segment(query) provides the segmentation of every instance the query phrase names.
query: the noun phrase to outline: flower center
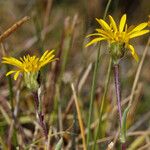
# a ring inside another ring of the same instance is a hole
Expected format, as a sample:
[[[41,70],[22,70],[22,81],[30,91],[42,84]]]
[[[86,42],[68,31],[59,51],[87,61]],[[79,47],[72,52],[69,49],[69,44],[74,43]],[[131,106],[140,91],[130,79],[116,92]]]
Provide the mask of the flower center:
[[[121,32],[117,31],[119,32],[114,32],[114,41],[121,43],[126,43],[130,40],[129,39],[127,35],[126,32]]]
[[[27,72],[36,72],[38,69],[38,64],[36,64],[33,62],[28,63],[30,62],[26,63],[24,63],[24,70]]]

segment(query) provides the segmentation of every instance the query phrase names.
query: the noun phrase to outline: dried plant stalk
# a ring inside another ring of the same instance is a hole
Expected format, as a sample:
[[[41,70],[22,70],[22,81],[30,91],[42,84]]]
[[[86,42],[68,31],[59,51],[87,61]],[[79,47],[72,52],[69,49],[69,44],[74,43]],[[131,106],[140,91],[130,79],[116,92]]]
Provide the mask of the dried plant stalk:
[[[9,28],[1,35],[0,36],[0,42],[1,42],[10,35],[14,32],[24,23],[30,19],[30,17],[26,16],[24,17],[13,25]]]
[[[87,150],[86,145],[85,136],[85,132],[82,119],[81,113],[77,98],[76,92],[73,84],[71,84],[71,86],[73,93],[75,103],[78,117],[79,124],[82,138],[83,146],[83,150]]]

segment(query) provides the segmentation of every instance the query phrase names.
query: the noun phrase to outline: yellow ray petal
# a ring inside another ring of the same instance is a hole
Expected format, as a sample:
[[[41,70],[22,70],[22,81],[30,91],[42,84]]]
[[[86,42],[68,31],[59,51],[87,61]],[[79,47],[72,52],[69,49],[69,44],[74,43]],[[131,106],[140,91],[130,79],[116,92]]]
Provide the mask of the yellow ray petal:
[[[14,76],[14,80],[16,80],[18,77],[20,73],[20,71],[17,71]]]
[[[50,55],[56,50],[50,50],[52,51],[47,50],[42,56],[40,59],[40,61],[42,61],[46,58],[44,57],[47,57],[48,53]]]
[[[124,14],[121,19],[120,22],[119,27],[119,31],[122,32],[124,28],[126,21],[126,14]]]
[[[85,47],[87,47],[95,43],[99,42],[103,40],[105,40],[105,38],[96,38],[94,39],[85,45]]]
[[[138,31],[133,33],[130,35],[129,36],[130,39],[133,38],[143,35],[150,32],[150,30],[141,30],[143,31]]]
[[[100,37],[98,38],[103,38],[107,39],[111,37],[108,37],[105,35],[101,33],[92,33],[94,34],[89,34],[87,37],[97,36],[97,38]],[[104,30],[104,32],[105,32],[105,31]]]
[[[144,29],[148,24],[149,23],[144,22],[146,23],[142,23],[131,30],[128,34],[132,34],[134,32],[140,31]]]
[[[39,69],[46,65],[47,64],[54,61],[59,60],[58,58],[54,58],[52,59],[52,58],[46,61],[40,62],[39,67]]]
[[[111,31],[111,29],[109,25],[103,20],[102,19],[98,19],[96,18],[97,21],[105,31]]]
[[[54,50],[53,51],[49,51],[47,55],[44,57],[43,61],[44,61],[51,58],[51,57],[56,55],[53,54]]]
[[[54,60],[52,59],[56,56],[54,55],[51,56],[45,60],[44,61],[40,61],[39,68],[43,67],[44,66],[50,62]]]
[[[87,38],[93,36],[101,36],[101,34],[99,33],[92,33],[94,34],[90,34],[86,36]]]
[[[129,44],[128,43],[127,47],[130,51],[135,60],[138,62],[139,58],[133,46]]]
[[[15,71],[16,73],[16,70],[12,70],[8,72],[7,72],[6,76],[7,76],[14,73]]]
[[[113,34],[110,30],[109,33],[107,30],[107,32],[101,29],[96,29],[96,31],[100,33],[100,35],[101,33],[103,37],[112,39],[113,38],[114,38]]]
[[[118,31],[116,23],[111,15],[109,15],[109,17],[110,23],[111,23],[114,30],[116,33]]]
[[[29,58],[29,62],[34,62],[34,61],[36,58],[36,56],[32,56],[30,57]]]
[[[18,67],[22,67],[22,62],[13,57],[3,57],[2,60],[3,58],[2,63],[4,63],[8,64]]]
[[[43,55],[41,56],[40,60],[43,60],[44,59],[48,52],[48,51],[49,50],[45,51]]]

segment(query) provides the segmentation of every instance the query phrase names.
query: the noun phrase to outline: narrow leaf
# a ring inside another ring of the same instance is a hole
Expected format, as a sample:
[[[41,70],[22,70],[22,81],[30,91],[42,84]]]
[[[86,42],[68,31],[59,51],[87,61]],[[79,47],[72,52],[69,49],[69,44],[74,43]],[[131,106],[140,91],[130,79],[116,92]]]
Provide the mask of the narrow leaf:
[[[121,143],[125,143],[126,141],[126,123],[127,115],[129,111],[130,106],[128,106],[124,111],[122,119],[122,123],[121,132],[120,139]]]
[[[55,150],[61,150],[61,149],[63,145],[63,138],[61,138],[56,145]]]

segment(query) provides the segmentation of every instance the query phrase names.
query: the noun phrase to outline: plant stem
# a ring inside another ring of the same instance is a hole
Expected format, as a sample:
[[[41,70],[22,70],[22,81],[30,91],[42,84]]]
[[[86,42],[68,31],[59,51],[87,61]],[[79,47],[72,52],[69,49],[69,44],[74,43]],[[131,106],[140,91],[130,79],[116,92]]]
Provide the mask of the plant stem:
[[[97,75],[99,63],[100,51],[100,45],[97,53],[97,55],[96,62],[94,68],[94,72],[92,82],[91,94],[90,99],[90,105],[89,112],[88,125],[87,130],[88,128],[87,137],[87,149],[89,149],[90,134],[90,128],[91,120],[92,112],[93,108],[92,110],[93,106],[93,100],[95,91],[96,83]],[[106,5],[105,11],[103,17],[104,21],[105,19],[107,14],[111,1],[112,0],[108,0],[107,7]]]
[[[105,10],[103,17],[103,19],[106,19],[106,14],[107,16],[108,11],[111,1],[112,0],[108,0]]]
[[[104,101],[105,101],[108,89],[108,87],[110,79],[111,73],[112,63],[112,59],[110,58],[108,69],[106,79],[104,88],[104,92],[101,102],[99,116],[98,129],[97,127],[96,135],[94,139],[94,141],[93,150],[95,150],[96,146],[96,142],[98,137],[99,131],[100,133],[100,128],[102,116],[104,105]]]
[[[73,126],[73,131],[72,129],[73,133],[77,133],[77,115],[75,107],[73,107],[73,117],[74,121]],[[76,141],[75,140],[77,136],[76,134],[72,134],[71,137],[72,135],[72,144],[71,148],[72,150],[76,150]]]
[[[115,64],[117,65],[114,65],[114,72],[115,86],[117,101],[117,103],[119,116],[120,128],[122,125],[122,119],[121,104],[121,95],[120,86],[119,71],[119,64]]]
[[[9,96],[11,104],[11,110],[13,119],[14,117],[14,110],[13,97],[14,96],[13,89],[12,80],[10,76],[8,76],[8,80],[9,90]],[[6,65],[7,72],[10,70],[8,65]]]
[[[11,76],[8,76],[7,79],[8,79],[9,93],[9,97],[11,105],[11,111],[13,120],[15,118],[14,115],[14,109],[13,96],[14,96],[13,89],[13,85],[12,81]],[[4,44],[2,43],[1,42],[2,52],[3,56],[7,55],[6,54],[6,49]],[[9,72],[10,70],[8,65],[6,63],[5,67],[6,65],[6,71]]]
[[[46,141],[48,138],[48,133],[45,122],[44,121],[44,115],[43,115],[41,110],[39,110],[39,106],[40,108],[39,103],[38,92],[37,91],[32,93],[34,98],[35,103],[35,107],[36,113],[38,117],[41,128],[42,127]]]
[[[97,78],[97,74],[99,63],[100,49],[99,47],[97,54],[97,58],[94,66],[94,72],[92,82],[91,93],[90,97],[90,101],[89,116],[88,120],[87,133],[87,150],[89,149],[90,134],[90,127],[92,114],[93,102],[94,97],[95,89]]]
[[[114,67],[114,72],[115,86],[117,101],[118,110],[119,116],[120,127],[121,129],[123,124],[122,123],[122,118],[121,103],[121,90],[120,86],[119,71],[119,64],[115,64]],[[126,150],[126,143],[121,143],[121,148],[122,150]]]
[[[92,112],[93,108],[92,110],[93,105],[93,101],[95,90],[96,83],[97,79],[97,75],[99,63],[100,51],[100,45],[97,53],[97,57],[94,68],[94,72],[92,82],[91,94],[90,98],[90,102],[89,115],[88,122],[87,131],[88,129],[87,136],[87,150],[89,149],[90,134],[90,128],[91,120]],[[108,0],[108,2],[105,9],[103,17],[104,21],[105,19],[107,14],[111,1],[112,0]]]
[[[14,105],[13,100],[14,94],[13,89],[13,85],[12,81],[11,76],[8,76],[7,79],[8,79],[9,93],[9,98],[11,106],[11,113],[13,121],[16,122],[17,119],[15,115],[14,114]],[[17,139],[17,133],[16,126],[15,126],[13,138],[15,142],[15,146],[16,145],[18,144]],[[6,49],[4,44],[2,43],[4,42],[1,42],[2,52],[3,56],[6,56]],[[6,63],[5,67],[6,65],[6,71],[9,72],[10,70],[8,65]],[[9,36],[9,34],[8,29],[7,32],[4,33],[8,33]],[[9,137],[10,141],[12,141],[11,137],[12,138],[11,136],[10,139]],[[4,34],[3,33],[1,37],[3,37]],[[8,143],[11,145],[11,142]]]
[[[87,150],[86,145],[85,134],[85,130],[83,124],[83,122],[81,114],[81,108],[79,106],[79,102],[78,101],[76,92],[73,84],[71,84],[71,86],[72,90],[75,103],[77,113],[79,125],[81,133],[82,140],[83,146],[83,150]]]
[[[123,149],[121,150],[126,150],[126,143],[122,143],[121,148]]]

